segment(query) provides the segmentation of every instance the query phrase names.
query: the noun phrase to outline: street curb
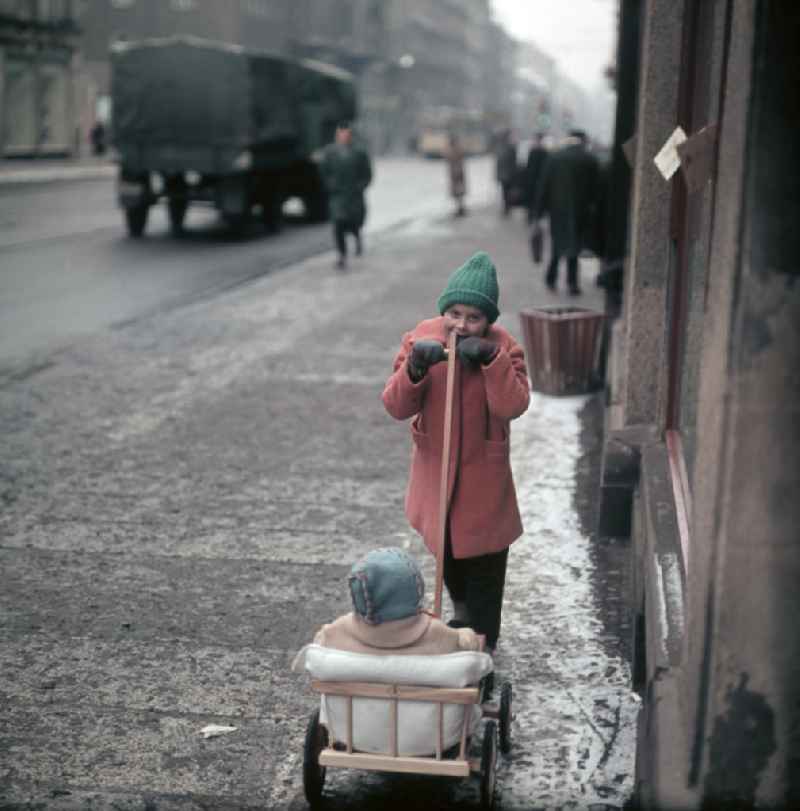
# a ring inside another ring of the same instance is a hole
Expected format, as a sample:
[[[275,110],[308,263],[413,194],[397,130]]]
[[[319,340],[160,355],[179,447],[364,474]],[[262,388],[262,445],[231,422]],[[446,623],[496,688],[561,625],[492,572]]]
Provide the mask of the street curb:
[[[41,183],[72,180],[112,178],[116,176],[117,168],[116,164],[78,165],[57,166],[49,165],[45,167],[11,168],[0,166],[0,185],[11,185]]]

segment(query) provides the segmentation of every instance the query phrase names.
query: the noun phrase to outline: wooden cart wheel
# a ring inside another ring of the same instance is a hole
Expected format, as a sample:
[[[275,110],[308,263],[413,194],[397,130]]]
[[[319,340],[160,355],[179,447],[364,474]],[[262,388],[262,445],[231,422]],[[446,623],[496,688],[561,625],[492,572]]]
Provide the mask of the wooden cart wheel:
[[[510,682],[504,682],[501,688],[498,719],[499,723],[499,743],[500,751],[504,754],[508,754],[511,748],[512,697],[512,687]]]
[[[494,720],[486,722],[482,744],[481,767],[481,783],[480,790],[482,807],[489,810],[493,807],[495,795],[496,771],[497,747],[497,726]]]
[[[303,767],[303,782],[305,797],[312,808],[318,807],[321,797],[327,769],[319,764],[319,755],[328,744],[328,733],[326,729],[319,721],[319,708],[310,717],[305,736]]]

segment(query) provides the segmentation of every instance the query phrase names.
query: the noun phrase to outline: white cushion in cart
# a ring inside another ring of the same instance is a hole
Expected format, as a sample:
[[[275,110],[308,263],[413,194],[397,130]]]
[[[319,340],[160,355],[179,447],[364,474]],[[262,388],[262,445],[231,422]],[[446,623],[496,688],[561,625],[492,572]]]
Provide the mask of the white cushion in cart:
[[[464,651],[450,654],[420,656],[416,655],[372,655],[348,652],[312,644],[305,647],[295,660],[294,668],[303,665],[313,678],[325,681],[349,681],[420,686],[458,688],[477,685],[480,679],[493,670],[492,657],[485,653]],[[438,710],[435,702],[399,701],[398,706],[398,754],[403,755],[428,755],[435,752],[438,727]],[[391,723],[390,718],[392,700],[355,698],[353,702],[353,746],[355,750],[372,753],[389,753]],[[465,710],[470,714],[470,735],[481,719],[480,705],[445,704],[443,715],[443,743],[445,749],[459,743]],[[324,695],[321,701],[321,719],[335,740],[346,741],[347,698]]]

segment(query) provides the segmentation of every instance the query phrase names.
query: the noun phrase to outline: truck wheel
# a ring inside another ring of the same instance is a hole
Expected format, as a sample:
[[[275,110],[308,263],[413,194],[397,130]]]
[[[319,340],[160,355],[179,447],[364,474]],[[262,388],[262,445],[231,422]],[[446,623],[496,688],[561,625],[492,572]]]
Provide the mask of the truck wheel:
[[[143,235],[146,226],[149,208],[146,204],[140,206],[125,208],[125,215],[127,227],[129,235],[134,238],[138,238]]]
[[[272,233],[276,233],[280,231],[283,223],[282,206],[282,201],[277,197],[270,197],[262,201],[261,210],[262,221],[267,232]]]
[[[179,236],[183,231],[183,225],[188,204],[185,199],[175,198],[168,199],[168,209],[171,231],[174,236]]]

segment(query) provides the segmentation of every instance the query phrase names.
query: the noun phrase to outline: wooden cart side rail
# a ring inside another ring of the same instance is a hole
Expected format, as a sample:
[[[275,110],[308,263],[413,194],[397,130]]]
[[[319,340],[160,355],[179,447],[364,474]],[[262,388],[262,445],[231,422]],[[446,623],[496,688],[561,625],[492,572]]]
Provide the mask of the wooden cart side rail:
[[[474,764],[465,759],[456,760],[409,756],[397,756],[363,753],[353,753],[341,752],[328,748],[319,753],[319,765],[327,767],[338,767],[377,771],[439,775],[455,777],[466,777],[475,769]]]
[[[480,704],[480,691],[478,687],[458,688],[440,688],[357,682],[327,682],[313,679],[310,687],[315,691],[326,695],[365,698],[392,699],[450,704]]]

